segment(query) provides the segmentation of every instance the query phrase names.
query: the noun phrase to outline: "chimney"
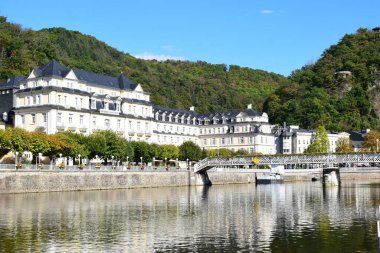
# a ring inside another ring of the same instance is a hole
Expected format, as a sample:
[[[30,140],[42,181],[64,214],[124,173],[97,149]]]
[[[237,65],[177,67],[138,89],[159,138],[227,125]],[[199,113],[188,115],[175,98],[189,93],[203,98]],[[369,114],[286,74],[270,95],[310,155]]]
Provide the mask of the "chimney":
[[[252,104],[248,104],[247,107],[247,109],[252,109]]]
[[[191,106],[189,110],[191,111],[195,111],[195,107],[193,106]]]

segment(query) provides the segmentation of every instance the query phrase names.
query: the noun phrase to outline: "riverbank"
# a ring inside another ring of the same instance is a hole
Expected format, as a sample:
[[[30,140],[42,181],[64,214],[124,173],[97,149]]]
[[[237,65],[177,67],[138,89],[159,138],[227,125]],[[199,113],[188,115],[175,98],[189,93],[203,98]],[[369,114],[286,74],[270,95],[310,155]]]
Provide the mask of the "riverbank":
[[[48,171],[15,170],[11,171],[0,171],[0,193],[18,193],[41,192],[68,191],[104,190],[117,189],[166,187],[190,186],[204,185],[200,175],[191,173],[190,171],[95,171]],[[226,171],[208,171],[209,178],[214,185],[223,184],[244,184],[255,183],[255,171],[251,170],[230,170]],[[355,180],[380,179],[380,170],[367,169],[341,169],[341,180]],[[314,177],[321,177],[321,170],[287,170],[283,176],[285,182],[304,181],[309,181]],[[260,169],[260,173],[265,172]]]

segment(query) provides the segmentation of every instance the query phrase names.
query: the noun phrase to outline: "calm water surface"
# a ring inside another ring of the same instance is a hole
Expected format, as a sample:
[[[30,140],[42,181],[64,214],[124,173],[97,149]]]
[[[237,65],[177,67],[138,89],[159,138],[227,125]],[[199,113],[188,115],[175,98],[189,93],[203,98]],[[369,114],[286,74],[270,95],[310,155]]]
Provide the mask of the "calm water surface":
[[[345,182],[339,189],[333,187],[324,189],[320,183],[288,183],[280,185],[231,185],[213,186],[208,188],[196,187],[144,189],[28,194],[0,194],[0,252],[377,252],[377,236],[376,231],[377,207],[380,203],[380,184],[365,182]]]

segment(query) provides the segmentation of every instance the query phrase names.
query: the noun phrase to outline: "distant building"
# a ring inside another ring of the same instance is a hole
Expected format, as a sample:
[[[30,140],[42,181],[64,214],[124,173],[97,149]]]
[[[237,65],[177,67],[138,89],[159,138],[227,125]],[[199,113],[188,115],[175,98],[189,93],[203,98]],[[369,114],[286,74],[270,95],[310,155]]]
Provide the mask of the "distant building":
[[[20,82],[26,79],[26,76],[17,75],[13,77],[8,79],[5,83],[0,84],[0,122],[1,122],[6,125],[12,125],[14,121],[14,114],[12,110],[13,106],[13,98],[14,94],[19,88]]]
[[[353,131],[349,132],[351,141],[353,145],[354,151],[361,151],[365,136],[370,132],[370,129],[363,129],[359,131]]]
[[[306,129],[301,129],[297,126],[291,126],[286,126],[278,128],[275,130],[277,146],[277,153],[286,154],[297,154],[304,153],[307,148],[314,140],[316,134],[316,130]],[[330,146],[329,152],[336,152],[336,143],[339,138],[349,138],[349,134],[345,132],[335,133],[328,131],[329,146]]]

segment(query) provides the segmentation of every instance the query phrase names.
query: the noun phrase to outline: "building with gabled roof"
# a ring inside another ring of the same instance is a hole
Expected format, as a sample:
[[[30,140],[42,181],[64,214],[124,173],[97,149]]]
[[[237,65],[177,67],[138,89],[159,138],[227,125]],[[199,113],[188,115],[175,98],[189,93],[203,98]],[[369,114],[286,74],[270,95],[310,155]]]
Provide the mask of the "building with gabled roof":
[[[50,134],[62,131],[71,131],[85,134],[89,134],[101,130],[112,130],[130,141],[145,141],[151,143],[180,145],[186,141],[192,141],[205,149],[215,149],[226,148],[234,151],[243,150],[249,153],[261,153],[265,154],[284,153],[302,153],[311,142],[313,133],[296,127],[288,128],[280,128],[270,125],[267,113],[254,111],[251,104],[242,110],[235,110],[202,114],[196,113],[193,106],[188,110],[181,110],[156,106],[150,102],[150,94],[144,91],[141,85],[132,81],[122,74],[114,77],[67,67],[52,59],[46,64],[38,68],[33,69],[28,76],[16,76],[7,80],[7,82],[0,85],[0,113],[17,127],[23,128],[29,131],[40,131]],[[329,137],[335,143],[336,134],[330,133]]]

